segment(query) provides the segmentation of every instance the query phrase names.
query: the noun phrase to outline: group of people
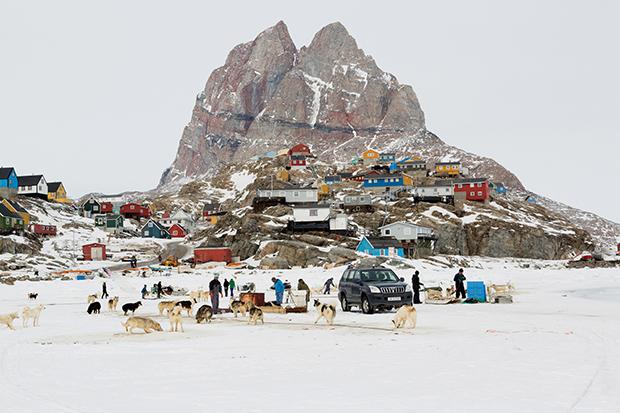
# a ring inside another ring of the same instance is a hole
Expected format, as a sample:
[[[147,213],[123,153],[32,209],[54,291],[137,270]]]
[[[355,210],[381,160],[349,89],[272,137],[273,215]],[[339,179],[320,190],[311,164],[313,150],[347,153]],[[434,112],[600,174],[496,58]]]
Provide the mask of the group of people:
[[[466,278],[464,274],[464,269],[461,268],[455,275],[453,279],[455,285],[456,299],[460,298],[465,299],[466,295],[465,284]],[[417,269],[412,276],[412,289],[414,294],[413,301],[414,304],[421,304],[420,295],[420,286],[425,286],[420,281],[419,275],[421,275]]]

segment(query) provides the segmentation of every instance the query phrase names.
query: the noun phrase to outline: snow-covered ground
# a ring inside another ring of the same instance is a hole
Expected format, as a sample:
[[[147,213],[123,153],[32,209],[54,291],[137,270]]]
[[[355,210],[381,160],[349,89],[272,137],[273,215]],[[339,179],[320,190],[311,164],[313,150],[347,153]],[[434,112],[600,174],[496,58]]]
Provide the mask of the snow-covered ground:
[[[391,329],[392,314],[337,313],[336,326],[313,325],[316,314],[265,315],[265,325],[251,326],[228,315],[218,316],[210,326],[185,318],[185,333],[126,334],[120,324],[124,316],[103,310],[101,315],[86,315],[86,295],[100,290],[102,279],[79,281],[18,282],[14,286],[0,285],[0,315],[27,306],[26,292],[39,292],[39,303],[47,304],[38,328],[23,328],[17,319],[15,332],[0,326],[0,401],[6,412],[55,412],[202,411],[376,411],[409,412],[413,411],[592,412],[618,412],[620,408],[620,283],[618,270],[523,269],[499,264],[465,271],[469,280],[512,281],[517,289],[513,305],[472,304],[418,305],[418,328],[396,332]],[[302,277],[313,287],[319,287],[326,278],[340,275],[342,268],[330,270],[312,269],[282,271],[207,270],[161,278],[162,283],[188,288],[205,287],[216,272],[223,279],[236,275],[238,284],[253,280],[263,290],[274,273],[294,283]],[[138,300],[142,285],[157,282],[160,278],[127,278],[116,274],[107,281],[110,294],[121,296],[121,304]],[[422,268],[422,281],[428,285],[452,278],[455,269]],[[168,330],[168,321],[157,316],[156,301],[148,299],[136,314],[153,316]],[[409,279],[411,271],[396,271]]]

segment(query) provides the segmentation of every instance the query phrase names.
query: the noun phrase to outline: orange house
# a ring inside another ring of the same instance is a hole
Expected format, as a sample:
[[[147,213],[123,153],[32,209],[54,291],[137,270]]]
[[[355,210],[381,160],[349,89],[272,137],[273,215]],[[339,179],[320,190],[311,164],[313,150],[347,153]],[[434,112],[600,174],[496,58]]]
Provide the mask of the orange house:
[[[380,153],[377,151],[373,149],[368,149],[362,153],[362,158],[365,164],[378,162],[380,158]]]

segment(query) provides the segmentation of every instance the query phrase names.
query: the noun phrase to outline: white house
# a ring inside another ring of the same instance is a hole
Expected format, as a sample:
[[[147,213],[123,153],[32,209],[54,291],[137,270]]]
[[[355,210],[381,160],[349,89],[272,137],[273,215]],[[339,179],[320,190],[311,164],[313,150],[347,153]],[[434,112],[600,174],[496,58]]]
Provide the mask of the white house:
[[[431,185],[427,185],[419,186],[415,187],[413,191],[415,197],[422,198],[433,198],[454,197],[454,185],[451,180],[444,182],[439,182]]]
[[[159,221],[163,226],[168,227],[177,224],[181,226],[188,231],[192,231],[196,225],[192,215],[180,209],[171,215],[163,218]]]
[[[383,226],[379,228],[381,232],[381,237],[393,237],[400,241],[409,242],[418,240],[420,238],[429,238],[433,236],[433,230],[430,228],[421,226],[408,222],[400,221]]]
[[[331,210],[329,205],[309,204],[305,205],[298,205],[293,208],[293,220],[296,222],[307,222],[326,221],[330,216]]]
[[[46,181],[43,175],[30,175],[26,176],[18,176],[18,195],[24,195],[41,197],[47,199],[48,195],[48,186]]]
[[[348,227],[348,215],[340,213],[340,214],[333,213],[329,205],[325,204],[304,204],[293,207],[293,219],[289,226],[294,230],[318,230],[341,231],[347,231]]]
[[[260,198],[284,198],[286,203],[310,203],[318,201],[318,192],[317,188],[305,187],[290,187],[292,188],[280,189],[257,189],[257,196]]]

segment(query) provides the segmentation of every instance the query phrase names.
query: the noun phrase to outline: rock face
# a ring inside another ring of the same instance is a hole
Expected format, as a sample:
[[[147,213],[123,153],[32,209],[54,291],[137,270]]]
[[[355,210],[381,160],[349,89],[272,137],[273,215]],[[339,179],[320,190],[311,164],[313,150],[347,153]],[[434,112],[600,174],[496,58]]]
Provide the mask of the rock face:
[[[372,57],[366,55],[341,23],[333,23],[320,30],[309,45],[297,50],[283,21],[256,36],[253,41],[236,46],[230,53],[224,65],[212,73],[204,89],[197,97],[191,120],[184,130],[174,162],[162,175],[159,187],[181,181],[185,178],[211,177],[225,164],[232,161],[242,162],[256,155],[279,150],[300,142],[308,143],[316,155],[326,162],[346,162],[369,147],[396,152],[401,155],[415,153],[432,161],[448,157],[461,159],[469,169],[472,176],[485,176],[502,181],[514,188],[522,189],[522,184],[514,175],[492,160],[471,154],[447,145],[426,129],[423,111],[411,86],[401,85],[395,77],[379,68]]]

